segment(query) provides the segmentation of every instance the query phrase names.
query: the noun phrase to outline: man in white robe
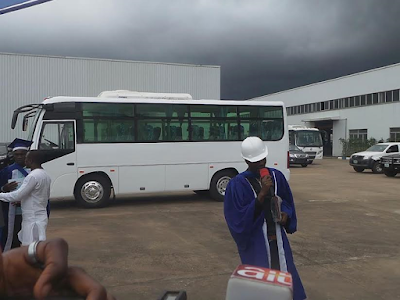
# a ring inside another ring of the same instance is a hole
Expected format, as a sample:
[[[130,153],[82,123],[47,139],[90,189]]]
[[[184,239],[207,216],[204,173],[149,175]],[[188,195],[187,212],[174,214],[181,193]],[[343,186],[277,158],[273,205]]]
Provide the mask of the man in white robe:
[[[48,174],[43,169],[41,165],[42,161],[42,153],[39,151],[29,151],[26,157],[26,166],[30,168],[31,172],[25,178],[20,188],[15,191],[7,193],[0,193],[0,201],[9,202],[21,202],[22,216],[22,228],[18,235],[18,237],[22,245],[28,245],[34,241],[42,241],[46,240],[46,230],[48,221],[48,217],[46,209],[50,195],[50,190],[51,180]]]

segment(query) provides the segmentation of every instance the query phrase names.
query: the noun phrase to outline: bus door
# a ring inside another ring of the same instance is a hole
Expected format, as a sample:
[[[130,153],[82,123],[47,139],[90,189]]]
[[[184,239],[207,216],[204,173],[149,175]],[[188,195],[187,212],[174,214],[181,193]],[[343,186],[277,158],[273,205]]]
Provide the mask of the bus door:
[[[38,143],[38,149],[44,151],[46,155],[46,161],[43,165],[43,167],[50,176],[52,180],[51,189],[51,198],[63,198],[73,196],[74,188],[77,178],[76,140],[76,125],[75,120],[59,120],[55,121],[43,121]]]

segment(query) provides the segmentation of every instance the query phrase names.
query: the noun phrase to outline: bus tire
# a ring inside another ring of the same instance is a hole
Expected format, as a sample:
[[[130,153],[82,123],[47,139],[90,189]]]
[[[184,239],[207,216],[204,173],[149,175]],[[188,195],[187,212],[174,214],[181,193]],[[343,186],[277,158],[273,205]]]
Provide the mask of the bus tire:
[[[222,202],[224,201],[225,191],[229,181],[235,176],[237,175],[237,173],[231,170],[222,170],[224,171],[217,172],[213,177],[210,184],[210,194],[211,198],[215,200],[215,201]]]
[[[75,188],[75,198],[78,204],[86,208],[98,208],[106,206],[110,202],[111,188],[111,184],[109,179],[104,176],[96,174],[85,176],[79,180]]]

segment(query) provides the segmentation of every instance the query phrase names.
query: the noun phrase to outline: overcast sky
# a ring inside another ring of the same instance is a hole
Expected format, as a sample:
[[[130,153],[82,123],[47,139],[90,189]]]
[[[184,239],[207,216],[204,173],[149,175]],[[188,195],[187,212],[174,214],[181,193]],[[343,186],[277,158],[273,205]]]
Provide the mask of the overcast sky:
[[[246,99],[386,65],[400,62],[400,1],[393,0],[170,0],[54,0],[44,4],[0,16],[0,52],[86,57],[214,65],[221,65],[221,99]]]

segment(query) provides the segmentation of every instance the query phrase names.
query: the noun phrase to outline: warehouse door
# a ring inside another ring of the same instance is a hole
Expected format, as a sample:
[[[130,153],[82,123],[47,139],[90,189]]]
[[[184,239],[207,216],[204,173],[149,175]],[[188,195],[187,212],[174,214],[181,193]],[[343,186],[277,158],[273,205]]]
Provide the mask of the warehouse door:
[[[323,140],[323,147],[324,155],[325,157],[330,156],[332,156],[333,142],[333,121],[331,120],[327,120],[325,121],[315,121],[314,123],[314,127],[319,129],[321,131]]]

